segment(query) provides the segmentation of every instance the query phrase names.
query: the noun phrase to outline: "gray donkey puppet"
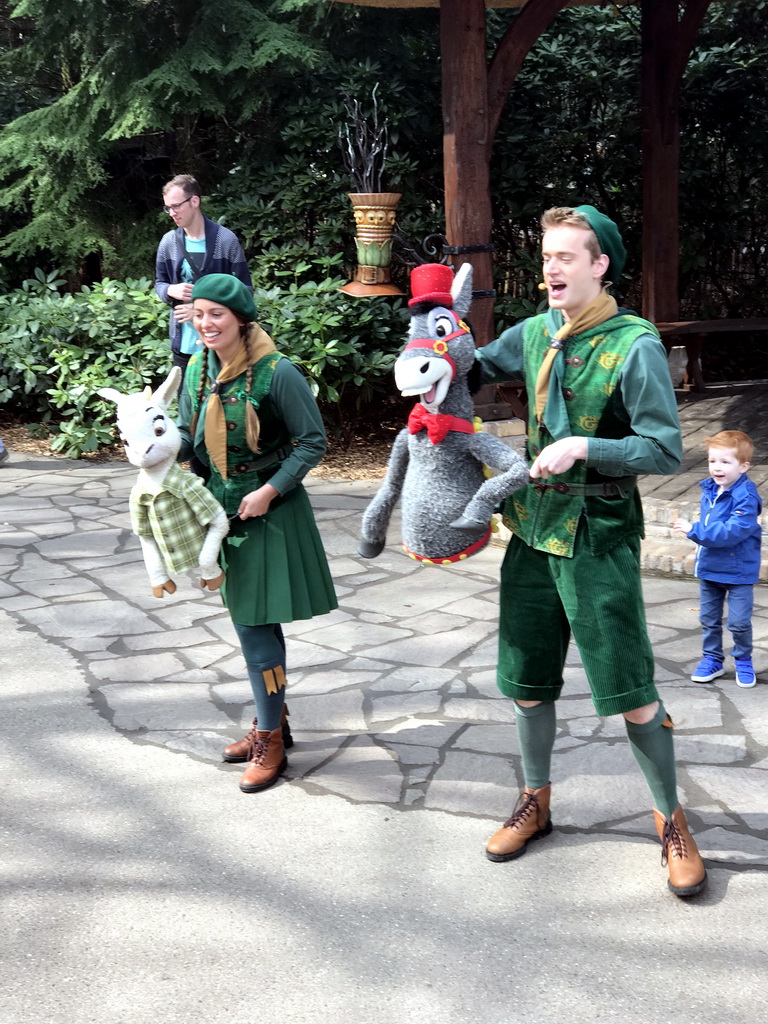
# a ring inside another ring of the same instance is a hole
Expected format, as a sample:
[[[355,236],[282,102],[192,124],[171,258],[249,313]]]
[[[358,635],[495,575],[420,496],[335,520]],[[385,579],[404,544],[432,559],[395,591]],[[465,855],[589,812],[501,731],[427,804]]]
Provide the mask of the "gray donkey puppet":
[[[441,264],[426,264],[411,271],[411,319],[407,344],[394,365],[396,385],[404,396],[419,396],[406,425],[394,442],[384,483],[363,514],[358,554],[369,559],[378,556],[385,546],[387,528],[395,503],[402,497],[403,546],[408,554],[424,563],[446,564],[460,561],[484,547],[491,535],[490,520],[496,504],[529,481],[528,463],[496,437],[475,430],[468,375],[475,361],[475,342],[464,319],[470,307],[472,295],[472,266],[464,263],[455,276],[451,268]],[[484,464],[500,472],[485,481]]]

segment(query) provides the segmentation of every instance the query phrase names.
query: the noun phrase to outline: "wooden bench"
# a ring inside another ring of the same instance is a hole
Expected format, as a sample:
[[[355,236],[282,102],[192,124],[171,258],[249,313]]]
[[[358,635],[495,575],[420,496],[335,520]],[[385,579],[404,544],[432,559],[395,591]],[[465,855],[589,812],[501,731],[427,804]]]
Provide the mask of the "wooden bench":
[[[667,322],[655,323],[668,354],[675,344],[684,344],[688,361],[687,368],[688,379],[693,382],[692,390],[696,392],[705,392],[705,387],[701,365],[701,354],[706,336],[717,333],[752,332],[768,331],[768,318],[749,318]]]
[[[688,380],[693,382],[692,389],[695,393],[706,391],[701,366],[701,354],[706,336],[719,333],[752,332],[768,332],[768,318],[748,318],[666,322],[660,322],[656,325],[667,353],[677,344],[684,344],[688,361],[687,368]],[[527,420],[527,402],[524,382],[520,381],[510,381],[497,385],[485,385],[476,396],[476,414],[485,420],[495,420],[509,417],[511,408],[512,416]]]

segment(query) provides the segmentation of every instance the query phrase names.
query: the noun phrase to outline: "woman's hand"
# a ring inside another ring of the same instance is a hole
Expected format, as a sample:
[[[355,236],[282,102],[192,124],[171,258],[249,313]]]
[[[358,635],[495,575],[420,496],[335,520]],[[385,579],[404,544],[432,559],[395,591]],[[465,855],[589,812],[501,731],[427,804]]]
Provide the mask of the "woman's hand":
[[[268,511],[272,500],[279,495],[277,489],[268,483],[255,490],[245,495],[241,501],[238,510],[239,517],[243,520],[254,517],[259,517],[265,515]]]
[[[686,535],[689,533],[692,528],[691,522],[681,518],[677,518],[672,525],[672,529],[676,532],[682,533]]]

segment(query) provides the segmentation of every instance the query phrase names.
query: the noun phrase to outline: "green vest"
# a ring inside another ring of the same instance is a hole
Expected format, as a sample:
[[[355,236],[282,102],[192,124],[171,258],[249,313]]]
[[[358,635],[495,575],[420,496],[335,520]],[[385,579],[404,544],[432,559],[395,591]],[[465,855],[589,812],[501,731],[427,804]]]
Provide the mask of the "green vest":
[[[272,351],[252,366],[251,388],[247,391],[247,374],[243,374],[223,387],[220,397],[225,413],[228,434],[227,443],[227,462],[228,480],[224,479],[210,460],[205,445],[204,431],[205,413],[210,392],[210,376],[206,377],[202,392],[202,404],[199,400],[201,375],[203,370],[203,353],[197,353],[190,359],[186,372],[185,384],[191,397],[192,418],[197,417],[193,444],[196,456],[212,471],[207,487],[230,515],[237,511],[243,497],[259,487],[275,474],[277,463],[265,464],[264,468],[241,471],[237,468],[259,460],[269,463],[269,456],[292,442],[284,422],[276,415],[269,397],[269,391],[275,367],[284,356]],[[247,401],[258,411],[260,425],[259,452],[255,453],[247,446],[245,415]],[[214,367],[209,367],[209,374],[216,371]]]
[[[624,360],[635,339],[646,334],[658,335],[652,324],[632,315],[616,316],[588,331],[566,340],[554,363],[547,404],[540,425],[535,417],[535,387],[537,376],[553,332],[550,314],[542,314],[524,322],[523,351],[529,412],[528,453],[531,461],[553,440],[567,435],[619,439],[632,433],[625,416],[618,415],[619,395],[616,391]],[[644,536],[642,505],[634,481],[621,488],[624,494],[608,497],[584,493],[584,486],[616,482],[587,466],[585,460],[577,460],[568,472],[546,478],[546,483],[572,485],[583,493],[573,494],[531,484],[510,496],[505,502],[503,521],[507,527],[533,549],[571,558],[581,518],[585,517],[591,553],[602,554],[630,535]]]

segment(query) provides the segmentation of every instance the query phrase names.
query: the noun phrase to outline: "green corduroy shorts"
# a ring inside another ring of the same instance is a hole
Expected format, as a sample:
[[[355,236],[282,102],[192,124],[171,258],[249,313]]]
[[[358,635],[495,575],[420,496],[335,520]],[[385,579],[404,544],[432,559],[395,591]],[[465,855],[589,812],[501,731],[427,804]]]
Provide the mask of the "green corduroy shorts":
[[[536,551],[513,535],[501,569],[498,682],[502,694],[519,700],[554,701],[561,695],[568,642],[572,632],[580,653],[598,716],[610,716],[638,708],[659,700],[654,681],[654,661],[647,630],[640,577],[640,538],[631,536],[603,555],[595,556],[590,552],[583,521],[577,535],[573,559]]]

